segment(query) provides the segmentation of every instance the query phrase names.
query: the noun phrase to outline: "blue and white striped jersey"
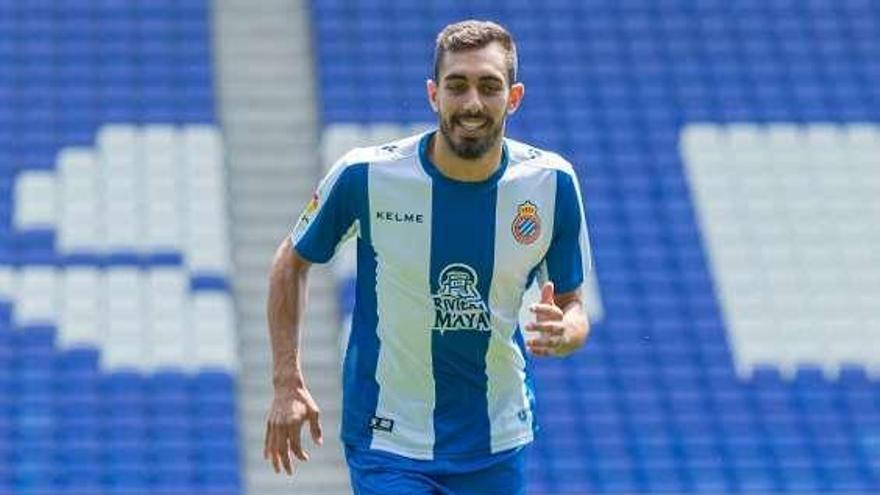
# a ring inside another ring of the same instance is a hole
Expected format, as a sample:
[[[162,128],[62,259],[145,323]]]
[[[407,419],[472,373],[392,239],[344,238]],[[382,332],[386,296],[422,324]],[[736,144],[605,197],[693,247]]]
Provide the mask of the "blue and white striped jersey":
[[[554,282],[558,294],[579,289],[590,266],[588,238],[578,183],[571,165],[557,155],[506,139],[501,166],[484,182],[459,182],[443,176],[425,154],[432,132],[381,146],[355,149],[340,159],[326,176],[293,231],[291,239],[298,254],[314,263],[328,262],[343,239],[357,236],[356,301],[344,364],[342,440],[349,445],[385,451],[420,460],[464,459],[493,454],[529,443],[536,426],[532,391],[523,337],[517,319],[524,291],[536,275]]]

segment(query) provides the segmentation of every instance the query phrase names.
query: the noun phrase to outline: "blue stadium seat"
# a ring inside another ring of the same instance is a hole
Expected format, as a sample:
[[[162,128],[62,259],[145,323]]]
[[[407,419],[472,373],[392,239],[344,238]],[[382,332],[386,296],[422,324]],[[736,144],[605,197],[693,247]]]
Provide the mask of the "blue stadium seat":
[[[60,353],[56,361],[56,365],[60,373],[68,373],[75,376],[80,376],[80,373],[86,373],[95,372],[98,368],[99,353],[97,349],[81,347],[79,348],[73,348]]]
[[[0,220],[0,264],[16,267],[35,265],[62,267],[156,266],[181,264],[179,253],[152,253],[147,257],[57,253],[54,230],[16,230],[12,225],[14,174],[27,169],[52,170],[60,148],[75,145],[94,146],[97,129],[108,122],[133,123],[156,121],[163,123],[214,122],[207,1],[134,3],[128,0],[89,2],[78,0],[0,2],[0,19],[16,18],[14,23],[0,22],[0,68],[30,85],[0,83]],[[211,462],[227,462],[225,469],[237,470],[237,434],[231,423],[235,413],[235,392],[230,376],[207,374],[190,388],[190,377],[177,373],[146,376],[134,370],[110,372],[100,369],[99,348],[57,349],[53,323],[12,328],[10,302],[0,303],[0,437],[10,441],[0,441],[0,492],[61,494],[72,493],[198,493],[194,484],[199,467],[185,462],[200,445],[222,445]],[[215,438],[189,439],[192,412],[215,414],[208,423],[218,426]],[[161,470],[151,463],[151,447],[177,463]],[[224,493],[240,493],[240,482],[224,484]],[[201,399],[193,410],[192,396]]]
[[[685,466],[678,471],[658,467],[655,471],[624,463],[607,472],[600,468],[586,485],[572,477],[556,478],[535,474],[532,485],[539,493],[637,490],[762,493],[776,491],[871,486],[848,469],[857,458],[848,439],[815,447],[824,430],[833,438],[847,439],[845,425],[877,429],[876,383],[858,367],[843,370],[836,382],[815,369],[800,369],[792,381],[772,368],[760,369],[747,379],[735,374],[722,320],[677,147],[680,127],[688,122],[818,122],[873,121],[880,114],[877,63],[864,63],[876,57],[877,23],[866,21],[877,11],[869,2],[809,3],[745,1],[737,4],[737,23],[731,23],[724,2],[659,4],[642,0],[624,0],[606,5],[558,0],[537,5],[514,1],[494,13],[519,36],[521,60],[529,86],[528,103],[509,128],[515,136],[547,145],[568,146],[583,175],[605,314],[591,339],[591,349],[573,360],[581,386],[553,390],[558,371],[548,371],[539,400],[558,411],[576,410],[565,399],[598,413],[584,417],[584,434],[599,452],[642,432],[622,425],[642,423],[674,435],[683,453],[696,457],[711,450],[711,437],[729,460],[730,468]],[[343,4],[312,2],[323,74],[345,74],[344,78],[325,77],[321,88],[325,123],[402,119],[396,111],[376,111],[369,101],[357,100],[350,82],[372,77],[378,94],[404,95],[405,105],[417,109],[422,95],[408,92],[407,81],[371,76],[373,64],[360,64],[358,46],[384,47],[402,58],[428,56],[417,47],[402,48],[383,6],[372,2],[362,9],[367,21],[346,23],[339,15]],[[414,38],[432,35],[433,24],[442,25],[456,10],[436,16],[397,5],[392,10],[405,18]],[[777,470],[774,463],[785,455],[807,454],[819,465],[833,458],[843,473],[838,485],[830,468]],[[551,450],[542,450],[540,462],[559,473],[564,465]],[[559,428],[564,431],[572,421],[567,412],[559,416]],[[565,444],[577,449],[577,439],[567,439]],[[653,451],[639,444],[638,451],[647,455]],[[584,471],[591,471],[592,460],[584,461]]]

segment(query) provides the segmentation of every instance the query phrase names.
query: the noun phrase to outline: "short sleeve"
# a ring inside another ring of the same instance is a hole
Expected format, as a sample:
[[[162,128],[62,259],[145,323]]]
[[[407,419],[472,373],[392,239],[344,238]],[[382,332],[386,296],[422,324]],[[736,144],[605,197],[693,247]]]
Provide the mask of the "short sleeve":
[[[555,210],[554,215],[554,231],[550,246],[545,258],[547,276],[554,284],[556,293],[565,293],[577,290],[586,279],[591,268],[591,258],[588,235],[580,189],[574,174],[564,170],[557,170]]]
[[[359,215],[362,208],[360,198],[365,197],[366,179],[366,164],[349,165],[340,160],[322,180],[305,208],[291,234],[292,245],[301,256],[313,263],[324,263],[330,260],[341,243],[346,239],[357,233]]]

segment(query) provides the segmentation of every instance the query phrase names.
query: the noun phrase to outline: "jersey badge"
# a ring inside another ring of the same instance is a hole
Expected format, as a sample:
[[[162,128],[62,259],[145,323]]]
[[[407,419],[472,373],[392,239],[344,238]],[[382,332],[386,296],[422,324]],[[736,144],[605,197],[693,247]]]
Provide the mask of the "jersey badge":
[[[520,244],[529,245],[533,243],[540,236],[541,230],[541,220],[538,214],[538,209],[536,205],[530,201],[525,201],[517,206],[517,214],[512,223],[511,228],[514,239]]]
[[[311,199],[305,208],[302,214],[302,219],[305,223],[309,221],[313,213],[317,210],[319,202],[319,197],[317,192],[314,192]]]

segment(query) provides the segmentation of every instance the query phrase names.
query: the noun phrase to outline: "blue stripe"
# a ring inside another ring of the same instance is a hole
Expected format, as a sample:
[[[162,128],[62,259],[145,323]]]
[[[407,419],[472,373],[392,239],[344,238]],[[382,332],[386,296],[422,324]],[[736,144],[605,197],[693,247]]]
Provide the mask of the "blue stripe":
[[[372,248],[371,237],[368,192],[368,169],[366,165],[359,165],[352,172],[358,187],[351,189],[352,195],[347,199],[357,206],[357,217],[360,221],[360,236],[357,241],[357,275],[351,333],[348,343],[344,363],[342,437],[344,442],[357,445],[368,446],[372,438],[372,432],[369,428],[369,420],[374,415],[378,401],[379,385],[375,378],[379,352],[379,340],[376,332],[378,320],[376,289],[376,251]]]
[[[295,247],[298,253],[306,259],[314,263],[325,263],[331,259],[342,237],[349,229],[353,223],[362,213],[359,209],[366,204],[366,178],[367,164],[360,163],[349,166],[343,170],[330,190],[325,193],[326,197],[320,199],[324,204],[313,217],[309,226]]]
[[[459,329],[442,332],[434,330],[432,334],[432,353],[436,400],[434,419],[436,457],[469,453],[490,452],[490,428],[488,415],[487,384],[485,361],[491,332],[474,329]],[[494,263],[494,223],[496,203],[496,190],[467,191],[461,186],[457,187],[434,183],[432,212],[431,279],[431,292],[436,295],[440,287],[440,274],[445,267],[457,263],[465,264],[474,270],[478,278],[476,288],[483,302],[488,302]]]
[[[557,170],[556,175],[557,179],[555,201],[553,241],[546,256],[546,261],[548,269],[548,278],[555,283],[556,293],[564,293],[577,289],[583,281],[583,257],[585,253],[581,253],[580,237],[582,220],[581,207],[572,176],[565,172]]]
[[[487,309],[494,266],[495,223],[498,173],[484,182],[464,183],[437,176],[437,172],[424,153],[427,138],[423,142],[421,158],[424,166],[433,171],[430,282],[432,295],[455,293],[451,300],[474,289]],[[491,322],[482,330],[476,322],[472,326],[478,328],[447,328],[442,332],[437,330],[438,314],[447,317],[462,313],[454,311],[438,311],[435,306],[435,319],[432,331],[432,362],[435,385],[434,431],[435,437],[434,458],[446,458],[465,455],[489,455],[491,451],[491,431],[488,414],[487,381],[485,361],[491,333]],[[441,280],[444,269],[451,267],[458,277]],[[469,269],[476,273],[476,285],[468,285]],[[502,160],[501,170],[506,166],[506,160]]]

